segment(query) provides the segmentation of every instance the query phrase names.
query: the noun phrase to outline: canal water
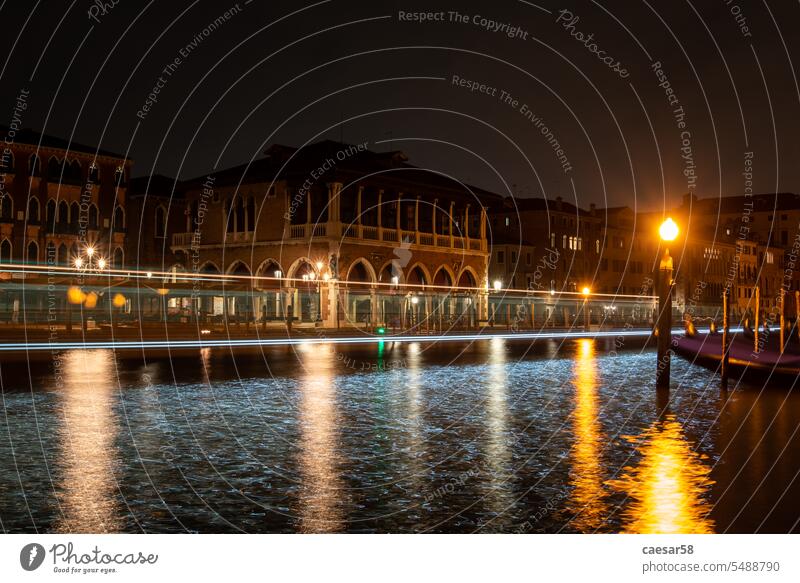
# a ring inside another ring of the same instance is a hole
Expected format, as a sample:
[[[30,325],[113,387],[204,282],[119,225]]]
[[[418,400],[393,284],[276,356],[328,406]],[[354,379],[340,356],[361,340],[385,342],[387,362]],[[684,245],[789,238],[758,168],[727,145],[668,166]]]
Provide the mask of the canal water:
[[[109,351],[66,351],[45,362],[3,362],[0,420],[0,529],[11,532],[797,532],[800,513],[800,396],[789,387],[736,386],[723,393],[714,374],[676,358],[673,362],[673,387],[668,399],[654,390],[655,353],[630,341],[616,354],[608,340],[526,341],[491,339],[471,343],[343,345],[303,345],[235,353],[222,348],[177,356],[122,358]]]

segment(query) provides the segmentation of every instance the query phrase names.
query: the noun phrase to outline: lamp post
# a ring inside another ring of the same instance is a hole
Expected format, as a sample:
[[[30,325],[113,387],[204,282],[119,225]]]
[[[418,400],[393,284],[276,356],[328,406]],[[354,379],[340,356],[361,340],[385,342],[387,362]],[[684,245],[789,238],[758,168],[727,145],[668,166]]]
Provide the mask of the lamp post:
[[[584,328],[586,332],[590,332],[590,320],[588,300],[590,295],[591,291],[589,287],[583,287],[582,292],[584,299],[583,305],[584,315]]]
[[[672,291],[673,261],[666,246],[664,253],[660,262],[657,285],[658,285],[658,315],[656,328],[657,332],[657,356],[656,389],[668,389],[670,384],[670,352],[672,320]],[[667,218],[660,226],[659,233],[661,240],[668,243],[676,239],[679,230],[677,225],[671,218]]]

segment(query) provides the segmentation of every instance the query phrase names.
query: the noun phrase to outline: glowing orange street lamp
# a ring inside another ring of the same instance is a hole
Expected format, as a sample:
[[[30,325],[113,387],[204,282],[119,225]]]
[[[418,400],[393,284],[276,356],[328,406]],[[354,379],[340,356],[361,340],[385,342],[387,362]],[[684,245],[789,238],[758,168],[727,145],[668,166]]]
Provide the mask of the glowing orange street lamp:
[[[587,333],[590,329],[590,317],[588,301],[591,291],[587,285],[582,288],[582,293],[584,297],[583,307],[584,313],[584,328]]]

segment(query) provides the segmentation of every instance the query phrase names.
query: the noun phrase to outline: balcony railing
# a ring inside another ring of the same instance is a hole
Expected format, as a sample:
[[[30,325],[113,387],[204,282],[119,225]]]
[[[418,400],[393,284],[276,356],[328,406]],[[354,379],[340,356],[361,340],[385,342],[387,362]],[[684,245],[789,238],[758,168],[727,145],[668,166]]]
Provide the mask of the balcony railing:
[[[395,243],[407,242],[413,245],[436,248],[468,249],[474,251],[480,251],[486,248],[481,239],[459,237],[407,230],[355,224],[351,225],[341,225],[340,235],[343,239]],[[328,225],[324,223],[290,225],[288,237],[292,239],[304,239],[328,236]],[[190,232],[172,234],[172,247],[188,247],[192,245],[195,233]],[[253,240],[254,233],[250,232],[226,233],[225,243],[248,242]]]
[[[178,247],[189,247],[192,245],[192,241],[195,234],[194,232],[185,232],[181,233],[174,233],[172,236],[172,245]]]

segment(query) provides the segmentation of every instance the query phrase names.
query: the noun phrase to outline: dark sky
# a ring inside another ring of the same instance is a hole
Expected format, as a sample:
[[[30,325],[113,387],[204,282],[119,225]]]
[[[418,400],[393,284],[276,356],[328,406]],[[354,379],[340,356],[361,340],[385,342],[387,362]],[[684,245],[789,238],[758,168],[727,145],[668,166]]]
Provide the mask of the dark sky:
[[[547,2],[506,0],[458,3],[410,1],[239,2],[237,13],[205,37],[201,31],[236,3],[222,0],[188,2],[123,0],[93,21],[87,16],[93,1],[0,1],[2,29],[0,123],[9,124],[18,92],[31,91],[22,125],[115,151],[131,151],[137,176],[154,172],[185,178],[259,157],[270,142],[298,145],[324,138],[367,143],[372,150],[404,149],[414,163],[504,194],[510,190],[520,196],[562,196],[583,205],[629,205],[645,211],[678,201],[689,185],[683,169],[694,166],[699,197],[742,193],[745,152],[752,152],[754,192],[800,191],[800,96],[793,62],[799,54],[800,7],[793,1]],[[658,61],[686,115],[681,130],[652,64]],[[400,22],[399,12],[444,11],[444,22]],[[518,39],[485,29],[477,16],[520,28]],[[497,89],[493,96],[452,85],[453,74]],[[144,121],[136,116],[161,75],[166,80]],[[202,38],[167,78],[162,71],[200,34]],[[552,133],[551,141],[521,111],[523,103]],[[627,78],[602,62],[593,49],[619,62]],[[449,10],[467,16],[467,23],[450,21]],[[499,99],[502,90],[518,100],[516,107]],[[556,139],[565,154],[559,162],[551,142]],[[594,34],[588,47],[574,36]]]

